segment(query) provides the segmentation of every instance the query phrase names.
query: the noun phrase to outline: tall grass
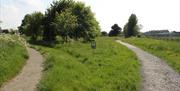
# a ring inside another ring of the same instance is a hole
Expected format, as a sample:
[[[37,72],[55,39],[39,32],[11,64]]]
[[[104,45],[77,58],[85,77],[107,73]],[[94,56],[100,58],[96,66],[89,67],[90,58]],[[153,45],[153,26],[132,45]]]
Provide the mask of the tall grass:
[[[43,77],[39,85],[38,86],[39,91],[139,91],[140,87],[140,75],[139,62],[136,57],[134,53],[133,53],[125,47],[115,42],[111,39],[107,38],[98,38],[97,41],[97,49],[93,50],[88,43],[73,42],[68,44],[60,44],[54,48],[43,47],[41,46],[36,46],[36,49],[40,50],[45,56],[46,60],[44,64],[44,72]]]
[[[1,87],[3,83],[7,81],[13,77],[20,71],[22,67],[25,63],[25,61],[28,57],[27,51],[26,50],[24,46],[24,45],[19,37],[14,35],[0,35],[0,87]]]
[[[127,39],[123,39],[123,41],[124,41],[137,46],[157,56],[165,60],[167,64],[168,64],[178,72],[180,73],[180,41],[176,40],[177,41],[165,40],[159,40],[148,38],[129,38]]]

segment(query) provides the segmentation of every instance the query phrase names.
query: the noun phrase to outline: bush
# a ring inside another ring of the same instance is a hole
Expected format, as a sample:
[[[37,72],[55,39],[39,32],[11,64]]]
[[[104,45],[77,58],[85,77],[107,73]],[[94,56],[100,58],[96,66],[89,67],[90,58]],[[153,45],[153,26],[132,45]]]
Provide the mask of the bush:
[[[19,73],[26,61],[24,61],[28,58],[28,54],[25,47],[23,39],[22,39],[16,35],[0,35],[0,87],[1,87],[3,83],[14,77],[17,73]]]

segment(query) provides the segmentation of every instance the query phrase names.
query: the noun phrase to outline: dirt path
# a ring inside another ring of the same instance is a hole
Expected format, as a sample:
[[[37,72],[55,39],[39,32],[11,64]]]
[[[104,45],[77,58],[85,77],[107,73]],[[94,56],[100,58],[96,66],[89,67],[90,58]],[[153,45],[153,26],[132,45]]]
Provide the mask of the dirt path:
[[[42,69],[42,66],[43,58],[40,53],[33,49],[29,48],[27,48],[28,50],[29,55],[29,59],[28,59],[26,64],[23,68],[20,74],[16,76],[16,77],[6,84],[0,89],[3,91],[34,91],[41,77],[42,71],[41,73]]]
[[[120,41],[116,41],[127,47],[134,52],[135,52],[138,58],[141,62],[141,67],[142,83],[142,87],[141,91],[180,91],[180,74],[177,73],[171,68],[163,61],[159,58],[152,55],[138,48],[127,43],[122,42]]]

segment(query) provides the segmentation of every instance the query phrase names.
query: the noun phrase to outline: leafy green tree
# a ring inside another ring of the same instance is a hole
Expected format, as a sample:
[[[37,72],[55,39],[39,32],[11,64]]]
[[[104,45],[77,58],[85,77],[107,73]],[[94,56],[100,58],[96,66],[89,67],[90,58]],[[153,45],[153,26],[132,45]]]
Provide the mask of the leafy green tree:
[[[109,36],[118,36],[121,32],[122,28],[117,25],[119,24],[115,24],[110,28],[113,29],[109,32]]]
[[[123,28],[123,33],[126,39],[127,38],[131,36],[128,34],[128,23],[126,23]]]
[[[68,37],[69,38],[77,40],[82,37],[85,41],[89,41],[93,39],[97,36],[100,35],[100,29],[99,24],[94,16],[94,12],[93,14],[90,7],[86,7],[84,3],[80,2],[76,2],[72,0],[59,0],[57,1],[53,1],[50,8],[47,9],[44,16],[42,15],[44,14],[39,14],[38,12],[31,14],[27,14],[24,18],[20,27],[19,26],[19,31],[23,34],[27,35],[32,37],[33,40],[35,40],[39,37],[38,36],[42,35],[44,41],[45,41],[48,43],[55,42],[56,40],[56,36],[58,35],[62,37],[64,39],[62,40],[68,41]]]
[[[23,34],[27,35],[27,36],[31,35],[29,33],[29,29],[28,29],[30,24],[31,16],[30,14],[26,14],[23,20],[22,21],[21,25],[18,27],[20,33]]]
[[[42,23],[42,19],[43,21],[44,15],[40,12],[36,12],[32,14],[32,20],[31,20],[29,28],[30,28],[30,35],[31,35],[33,40],[36,40],[38,36],[41,36],[42,34],[43,28]]]
[[[32,36],[31,37],[32,40],[36,40],[37,38],[37,37],[42,35],[43,26],[42,25],[42,20],[44,16],[41,12],[33,12],[35,13],[25,15],[24,20],[23,18],[22,23],[20,27],[19,28],[20,33],[24,34],[28,36]]]
[[[131,14],[131,16],[130,16],[127,24],[125,25],[123,29],[125,30],[123,31],[126,38],[133,36],[137,36],[139,33],[140,28],[139,27],[137,24],[138,22],[138,20],[135,14]]]
[[[101,34],[101,36],[108,36],[108,33],[106,31],[102,31]]]
[[[45,29],[43,33],[43,40],[48,41],[50,41],[51,42],[56,40],[57,33],[57,29],[53,26],[55,25],[52,25],[52,21],[53,23],[56,17],[56,13],[60,13],[59,14],[67,9],[72,7],[74,3],[74,1],[72,0],[61,0],[57,1],[53,1],[53,4],[52,2],[50,9],[49,7],[45,13],[45,16],[43,24]]]
[[[54,41],[58,33],[57,28],[53,27],[55,26],[50,23],[55,22],[56,14],[57,13],[61,14],[63,12],[68,9],[71,10],[72,14],[72,16],[76,16],[77,18],[77,26],[74,30],[73,32],[69,33],[68,34],[69,37],[74,39],[77,40],[80,38],[82,38],[87,41],[88,41],[100,34],[100,28],[97,21],[96,20],[93,13],[92,12],[90,8],[91,7],[86,7],[84,3],[80,2],[75,2],[72,0],[61,0],[57,1],[54,1],[49,9],[48,8],[45,15],[44,24],[45,28],[44,35],[44,40],[49,41]]]
[[[79,3],[76,4],[74,12],[75,10],[76,12],[75,14],[78,18],[78,25],[79,25],[76,30],[77,33],[78,31],[78,37],[80,37],[84,38],[85,41],[89,41],[93,40],[96,36],[100,35],[100,30],[99,23],[97,22],[95,17],[94,16],[94,12],[93,14],[90,7],[85,7],[84,3],[79,2]]]
[[[59,14],[57,12],[55,20],[52,24],[57,32],[59,33],[57,34],[61,34],[60,35],[65,42],[68,42],[68,38],[70,38],[72,33],[73,33],[75,29],[77,26],[77,19],[75,15],[72,15],[72,13],[70,9],[68,9],[64,11]]]

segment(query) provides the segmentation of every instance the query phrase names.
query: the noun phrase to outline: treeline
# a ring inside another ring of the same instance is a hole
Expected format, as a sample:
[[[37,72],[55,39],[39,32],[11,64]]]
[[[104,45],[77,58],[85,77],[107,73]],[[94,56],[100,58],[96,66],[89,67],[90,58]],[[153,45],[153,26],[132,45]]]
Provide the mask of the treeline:
[[[140,25],[138,25],[138,20],[136,15],[135,14],[131,14],[131,16],[129,18],[128,22],[124,25],[123,30],[122,32],[122,30],[121,26],[120,28],[118,24],[114,24],[111,28],[110,32],[108,34],[106,31],[102,31],[101,34],[103,36],[111,36],[109,37],[118,36],[125,36],[125,38],[127,38],[133,36],[140,36],[140,29],[143,27]]]
[[[50,7],[46,10],[45,14],[43,14],[40,12],[33,12],[35,13],[25,15],[24,20],[23,18],[21,26],[19,26],[19,30],[21,34],[24,34],[31,37],[31,40],[35,41],[39,39],[40,39],[47,42],[54,42],[57,40],[57,36],[60,36],[63,42],[67,42],[72,39],[75,40],[83,39],[85,41],[90,41],[100,34],[100,29],[99,24],[95,18],[93,12],[92,12],[90,7],[85,6],[85,4],[81,2],[76,2],[72,0],[60,0],[56,1],[53,1],[53,2]]]

